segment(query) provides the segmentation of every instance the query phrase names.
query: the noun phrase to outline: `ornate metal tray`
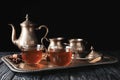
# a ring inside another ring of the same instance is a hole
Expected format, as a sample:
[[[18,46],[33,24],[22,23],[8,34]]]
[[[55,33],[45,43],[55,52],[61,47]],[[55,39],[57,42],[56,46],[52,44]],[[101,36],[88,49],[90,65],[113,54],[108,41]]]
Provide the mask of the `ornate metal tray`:
[[[12,71],[17,72],[27,73],[28,72],[36,72],[45,71],[56,70],[63,69],[74,68],[78,67],[91,66],[99,65],[106,64],[110,64],[118,62],[118,59],[112,56],[103,56],[101,60],[97,62],[93,63],[91,63],[86,59],[77,59],[72,62],[67,66],[59,66],[53,65],[49,62],[45,61],[47,60],[42,60],[39,65],[39,67],[37,66],[31,66],[27,65],[23,62],[22,62],[18,64],[16,64],[12,62],[11,61],[8,57],[11,55],[7,55],[5,56],[4,56],[1,58],[2,60]]]

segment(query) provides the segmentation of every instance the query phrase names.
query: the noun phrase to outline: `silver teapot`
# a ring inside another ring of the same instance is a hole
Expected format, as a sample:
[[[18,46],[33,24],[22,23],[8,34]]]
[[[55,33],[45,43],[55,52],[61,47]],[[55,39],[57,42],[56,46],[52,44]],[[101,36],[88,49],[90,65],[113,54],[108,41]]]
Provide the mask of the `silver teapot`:
[[[45,34],[43,38],[42,36],[41,42],[43,45],[43,39],[44,39],[48,40],[47,39],[46,37],[48,33],[48,29],[47,26],[43,25],[42,25],[37,28],[36,29],[34,25],[30,20],[29,22],[28,15],[27,13],[25,18],[27,19],[20,24],[21,28],[21,33],[18,39],[16,37],[16,31],[13,25],[14,24],[9,24],[12,28],[12,34],[11,39],[13,43],[13,44],[17,45],[19,49],[21,49],[25,46],[27,45],[28,46],[36,46],[38,43],[37,36],[36,38],[35,30],[40,30],[41,28],[45,28],[46,29],[46,33]]]

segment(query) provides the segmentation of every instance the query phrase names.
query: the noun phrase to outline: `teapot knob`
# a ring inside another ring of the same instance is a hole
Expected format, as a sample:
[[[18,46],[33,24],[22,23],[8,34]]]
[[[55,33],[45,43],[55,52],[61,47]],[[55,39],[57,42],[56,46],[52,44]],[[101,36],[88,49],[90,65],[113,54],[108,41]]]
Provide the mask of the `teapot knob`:
[[[26,21],[28,21],[29,18],[28,15],[27,13],[25,19],[26,17]]]

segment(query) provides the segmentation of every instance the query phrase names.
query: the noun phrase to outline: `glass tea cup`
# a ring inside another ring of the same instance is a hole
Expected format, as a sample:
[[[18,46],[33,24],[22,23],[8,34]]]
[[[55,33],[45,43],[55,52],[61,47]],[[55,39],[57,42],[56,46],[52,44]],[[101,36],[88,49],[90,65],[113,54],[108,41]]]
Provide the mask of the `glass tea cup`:
[[[30,65],[34,65],[39,64],[42,59],[43,50],[44,50],[43,46],[39,44],[35,45],[37,46],[29,46],[27,45],[22,48],[22,52],[21,56],[22,54],[22,59],[26,64]]]
[[[50,61],[53,65],[62,66],[66,66],[70,64],[72,60],[72,55],[71,48],[68,46],[60,47],[56,46],[53,46],[49,47],[49,48],[48,52],[50,56]]]

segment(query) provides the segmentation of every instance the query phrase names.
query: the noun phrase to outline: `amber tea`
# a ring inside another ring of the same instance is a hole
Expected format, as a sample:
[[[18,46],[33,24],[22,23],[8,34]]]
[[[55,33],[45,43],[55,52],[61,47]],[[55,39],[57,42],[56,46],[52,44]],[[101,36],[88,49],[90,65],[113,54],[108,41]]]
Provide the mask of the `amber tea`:
[[[64,66],[70,64],[71,60],[72,54],[71,52],[58,52],[60,53],[55,52],[51,52],[50,55],[50,59],[51,63],[52,63],[59,66]]]
[[[42,58],[42,51],[33,50],[31,51],[23,51],[22,54],[22,58],[25,63],[32,64],[36,64],[40,62]]]
[[[55,51],[55,53],[52,49],[49,53],[50,55],[50,59],[51,63],[53,63],[55,65],[61,66],[65,66],[70,64],[72,59],[72,52],[68,51],[64,51],[64,50],[56,52],[58,51]]]
[[[30,64],[36,64],[40,63],[40,62],[42,58],[43,49],[42,49],[40,45],[37,45],[37,47],[25,47],[25,48],[22,52],[22,58],[25,63]]]

